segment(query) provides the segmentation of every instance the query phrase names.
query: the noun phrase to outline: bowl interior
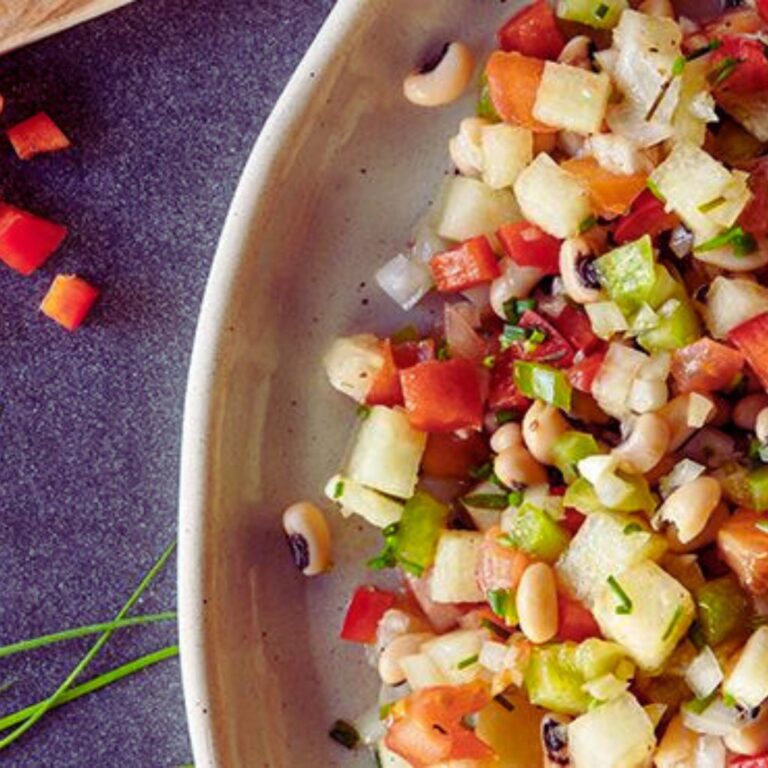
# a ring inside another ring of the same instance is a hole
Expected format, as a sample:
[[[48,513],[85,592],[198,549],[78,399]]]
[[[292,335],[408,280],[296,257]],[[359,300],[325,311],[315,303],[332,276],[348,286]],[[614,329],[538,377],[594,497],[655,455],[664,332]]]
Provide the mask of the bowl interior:
[[[449,108],[434,110],[412,108],[400,94],[403,74],[448,40],[465,39],[479,54],[492,48],[495,28],[516,4],[474,0],[347,0],[340,3],[267,127],[245,175],[225,231],[201,319],[189,392],[182,491],[181,611],[185,684],[197,765],[229,768],[372,765],[369,755],[347,753],[328,739],[327,730],[336,717],[353,718],[375,702],[378,678],[361,649],[337,640],[346,602],[356,584],[378,580],[363,565],[379,546],[378,533],[362,523],[344,521],[324,503],[333,524],[336,568],[328,575],[310,581],[295,571],[282,538],[280,515],[283,508],[301,497],[321,501],[324,483],[340,466],[355,418],[354,403],[329,389],[320,360],[334,336],[363,331],[383,332],[430,320],[428,309],[406,316],[375,285],[374,270],[404,248],[413,228],[451,170],[446,147],[462,116],[473,113],[474,93]]]

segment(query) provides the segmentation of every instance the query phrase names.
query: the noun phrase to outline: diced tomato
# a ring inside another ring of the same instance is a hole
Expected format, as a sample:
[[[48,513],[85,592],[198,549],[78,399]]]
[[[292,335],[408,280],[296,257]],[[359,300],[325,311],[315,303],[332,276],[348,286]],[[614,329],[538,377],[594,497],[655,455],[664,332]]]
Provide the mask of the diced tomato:
[[[476,682],[458,686],[439,686],[418,690],[399,702],[395,708],[395,720],[389,728],[385,741],[387,748],[401,756],[416,768],[428,768],[438,763],[456,760],[489,760],[495,757],[494,751],[463,724],[463,718],[485,707],[492,699],[484,683]]]
[[[542,314],[546,315],[557,329],[576,351],[588,354],[604,344],[595,334],[588,316],[584,310],[566,303],[559,306],[557,315],[553,309],[554,303],[548,304],[540,302],[538,308]]]
[[[586,516],[574,508],[565,507],[564,517],[559,523],[568,531],[571,536],[575,536],[585,521],[586,520]]]
[[[680,392],[711,392],[719,390],[727,390],[734,385],[744,363],[744,357],[739,351],[714,341],[706,336],[694,343],[674,352],[672,357],[671,372]]]
[[[516,51],[524,55],[543,59],[556,60],[565,46],[565,37],[558,27],[554,13],[547,0],[538,0],[519,11],[498,30],[499,47],[505,51]]]
[[[593,383],[602,365],[607,352],[601,351],[585,358],[571,367],[568,371],[568,377],[569,381],[574,388],[584,393],[591,394]]]
[[[427,475],[444,478],[466,479],[471,469],[485,462],[489,455],[489,449],[485,439],[478,433],[472,433],[467,439],[451,433],[432,433],[428,437],[425,451],[422,458],[422,470]]]
[[[760,380],[764,387],[768,388],[768,313],[764,313],[740,325],[728,333],[728,340],[736,346],[743,354],[751,368]]]
[[[728,764],[729,768],[768,768],[768,753],[757,756],[732,756],[729,760]]]
[[[717,547],[720,556],[735,573],[744,588],[754,595],[761,595],[768,592],[768,534],[755,524],[759,521],[765,519],[765,515],[749,510],[740,510],[724,522],[717,533]]]
[[[622,217],[616,224],[613,235],[615,240],[619,245],[634,241],[646,234],[650,235],[654,239],[664,232],[672,229],[679,224],[680,220],[675,214],[666,212],[664,204],[647,189],[639,195],[633,204],[629,213]]]
[[[505,122],[520,125],[539,133],[555,133],[557,129],[540,122],[533,117],[533,111],[544,70],[544,61],[536,58],[524,56],[516,52],[495,51],[490,57],[485,70],[491,100],[498,114]]]
[[[515,358],[512,350],[506,350],[497,356],[496,361],[491,373],[490,386],[488,398],[488,405],[491,410],[504,410],[525,411],[532,401],[521,393],[516,386],[514,378],[514,366]]]
[[[757,237],[768,237],[768,162],[760,160],[752,170],[748,183],[753,196],[743,211],[739,219],[739,223],[743,229]]]
[[[541,270],[545,275],[559,275],[559,255],[562,241],[546,233],[535,225],[524,221],[505,225],[498,230],[497,235],[507,256],[519,266],[535,267]]]
[[[449,432],[468,428],[481,429],[483,419],[483,404],[477,367],[470,361],[461,358],[445,361],[429,361],[418,364],[400,373],[406,410],[411,424],[417,429],[429,432]]]
[[[0,259],[8,266],[24,275],[29,275],[44,263],[57,249],[67,234],[67,228],[10,205],[0,202]]]
[[[498,526],[494,526],[485,533],[477,566],[477,582],[484,594],[501,589],[516,589],[525,570],[530,563],[530,558],[524,553],[511,547],[504,546],[499,543],[500,530]]]
[[[571,641],[580,642],[593,637],[601,637],[600,629],[591,612],[578,601],[560,592],[558,598],[558,628],[557,639],[561,642]]]
[[[647,176],[643,174],[617,174],[605,169],[592,157],[566,159],[561,165],[562,168],[576,176],[589,191],[592,202],[600,215],[607,216],[620,215],[627,212],[635,199],[646,189]]]
[[[519,359],[541,362],[557,367],[566,368],[572,364],[574,357],[574,350],[553,324],[538,313],[532,310],[526,310],[517,324],[521,327],[532,331],[538,329],[547,336],[544,340],[535,344],[525,341],[514,342],[510,348],[514,356]]]
[[[426,339],[418,341],[410,341],[395,343],[392,344],[392,352],[397,368],[402,370],[413,366],[421,362],[435,359],[435,344],[433,339]]]
[[[83,279],[74,275],[57,275],[40,306],[42,313],[72,332],[80,326],[100,294],[100,290]]]
[[[431,259],[429,266],[438,291],[443,292],[459,292],[491,281],[500,275],[500,269],[494,252],[485,236],[479,236],[466,241],[456,249],[437,254]]]
[[[371,586],[361,586],[355,592],[348,608],[340,635],[343,640],[365,644],[371,644],[375,642],[378,625],[384,614],[394,606],[397,598],[393,593],[383,591]]]
[[[365,401],[369,405],[383,405],[391,407],[402,404],[403,400],[402,391],[400,383],[399,372],[394,359],[391,341],[387,339],[381,343],[381,351],[384,358],[384,362],[373,381]]]
[[[39,154],[64,150],[71,146],[69,139],[50,117],[46,112],[40,112],[10,128],[6,132],[9,140],[19,158],[23,160],[27,160]]]
[[[764,20],[768,21],[768,0],[757,0],[757,8],[759,13]]]
[[[734,93],[753,93],[768,89],[768,60],[763,43],[758,39],[737,35],[723,35],[722,44],[712,55],[713,72],[723,72],[717,90]]]

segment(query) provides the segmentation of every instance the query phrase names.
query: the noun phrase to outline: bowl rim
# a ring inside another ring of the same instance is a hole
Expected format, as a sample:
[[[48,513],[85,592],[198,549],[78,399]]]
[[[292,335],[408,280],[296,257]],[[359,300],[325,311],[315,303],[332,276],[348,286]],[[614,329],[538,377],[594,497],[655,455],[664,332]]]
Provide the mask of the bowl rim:
[[[247,243],[254,224],[267,209],[267,195],[278,174],[283,158],[312,108],[317,87],[339,56],[343,54],[343,43],[373,5],[366,0],[338,0],[289,81],[264,125],[245,165],[226,218],[211,267],[197,324],[187,381],[182,428],[178,520],[178,616],[182,681],[187,720],[195,763],[200,768],[225,768],[219,759],[211,707],[210,667],[205,628],[205,521],[213,480],[210,469],[217,444],[211,439],[217,411],[217,390],[221,382],[220,359],[226,340],[236,283],[249,254]]]

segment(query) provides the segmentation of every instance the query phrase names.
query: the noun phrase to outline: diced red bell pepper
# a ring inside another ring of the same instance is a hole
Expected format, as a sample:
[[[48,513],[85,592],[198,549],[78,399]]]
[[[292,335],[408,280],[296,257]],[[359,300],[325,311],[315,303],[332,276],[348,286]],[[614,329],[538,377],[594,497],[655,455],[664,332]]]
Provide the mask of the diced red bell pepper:
[[[478,433],[472,433],[469,437],[464,438],[451,433],[432,433],[428,437],[425,451],[422,458],[421,468],[424,473],[430,476],[444,478],[466,479],[471,469],[482,464],[488,459],[489,449],[485,439]]]
[[[392,352],[397,368],[402,370],[435,358],[435,344],[432,338],[418,341],[407,341],[392,344]]]
[[[753,93],[768,89],[768,60],[763,43],[759,39],[737,35],[723,35],[722,44],[712,55],[713,72],[723,72],[716,90],[734,93]]]
[[[606,351],[601,351],[585,358],[571,367],[567,373],[569,381],[574,388],[587,394],[591,394],[593,383],[602,365],[606,355]]]
[[[728,763],[728,768],[768,768],[768,753],[757,756],[731,756]]]
[[[671,372],[680,392],[710,392],[729,389],[735,384],[744,364],[744,357],[742,353],[732,348],[714,341],[706,336],[691,344],[675,351],[672,357]]]
[[[562,241],[546,233],[537,226],[526,222],[519,222],[503,226],[498,230],[497,235],[506,254],[510,259],[520,266],[537,268],[547,275],[556,275],[560,273],[559,262],[559,255]]]
[[[587,354],[604,344],[594,332],[588,316],[583,309],[574,307],[569,304],[560,304],[558,314],[554,314],[554,303],[550,305],[540,302],[538,309],[546,316],[569,343],[575,351]]]
[[[389,728],[385,740],[387,748],[399,755],[415,768],[428,768],[441,762],[465,760],[492,760],[495,756],[494,751],[462,723],[465,717],[482,709],[492,700],[485,684],[480,681],[464,685],[438,686],[418,690],[399,702],[395,708],[395,720]]]
[[[492,281],[500,275],[500,267],[486,236],[478,236],[467,241],[455,249],[432,256],[429,266],[438,291],[443,292],[459,292]]]
[[[393,593],[383,591],[371,586],[361,586],[355,592],[348,608],[340,635],[341,639],[352,642],[366,644],[375,643],[378,626],[384,614],[394,606],[397,598]]]
[[[663,203],[648,190],[644,190],[638,197],[633,204],[629,213],[619,219],[614,230],[614,240],[620,245],[635,241],[647,233],[654,239],[664,232],[672,229],[681,222],[675,214],[667,212]]]
[[[757,8],[759,13],[764,20],[768,21],[768,0],[757,0]]]
[[[70,140],[46,112],[39,112],[33,116],[13,126],[6,131],[9,140],[19,158],[26,161],[39,154],[64,150],[71,146]]]
[[[564,513],[564,517],[559,523],[568,531],[571,536],[575,536],[585,521],[586,520],[586,516],[574,508],[566,507]]]
[[[739,223],[742,228],[756,237],[768,237],[768,162],[760,160],[752,170],[748,181],[749,187],[753,195],[740,216]]]
[[[429,432],[451,432],[466,428],[481,429],[483,420],[483,401],[477,367],[471,361],[463,359],[454,359],[446,361],[429,361],[418,364],[400,373],[406,411],[411,424],[417,429]]]
[[[24,275],[29,275],[44,263],[57,249],[67,234],[67,228],[5,203],[0,203],[0,259],[8,266]]]
[[[768,388],[768,313],[764,313],[740,325],[729,332],[728,340],[742,352],[749,365],[760,380],[764,387]]]
[[[488,405],[491,410],[505,410],[524,411],[531,405],[531,400],[521,393],[516,386],[514,376],[514,369],[515,357],[512,350],[507,350],[497,356],[491,375],[488,399]]]
[[[547,0],[536,0],[532,4],[519,11],[498,30],[499,47],[505,51],[516,51],[524,55],[542,59],[556,60],[564,48],[566,40],[557,25],[555,15]]]
[[[601,637],[600,629],[591,612],[578,601],[560,592],[558,598],[558,628],[557,639],[561,642],[573,641],[579,643],[589,638]]]
[[[532,331],[537,329],[543,331],[547,337],[540,343],[532,344],[526,341],[515,341],[510,348],[517,359],[546,363],[559,368],[567,368],[572,364],[574,357],[574,351],[572,347],[555,326],[538,313],[532,310],[526,310],[517,324],[521,327]]]
[[[387,339],[381,343],[381,351],[384,359],[384,363],[376,375],[368,392],[365,402],[369,405],[384,405],[390,407],[402,404],[403,400],[398,368],[395,363],[391,341]]]
[[[768,593],[768,533],[757,526],[765,519],[765,514],[742,508],[726,520],[717,532],[717,549],[719,560],[727,564],[739,580],[742,586],[752,595],[764,595]]]
[[[54,280],[40,306],[41,312],[68,330],[73,331],[79,327],[100,295],[100,290],[81,278],[74,275],[57,275]]]

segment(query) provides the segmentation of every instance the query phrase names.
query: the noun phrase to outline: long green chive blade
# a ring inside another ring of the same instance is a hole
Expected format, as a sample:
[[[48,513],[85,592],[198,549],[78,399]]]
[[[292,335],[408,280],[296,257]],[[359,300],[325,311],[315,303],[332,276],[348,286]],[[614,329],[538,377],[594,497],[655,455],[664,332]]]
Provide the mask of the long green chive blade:
[[[611,589],[619,600],[619,604],[616,608],[616,613],[622,615],[627,615],[631,613],[633,605],[631,600],[614,576],[608,576],[607,582]]]
[[[662,637],[662,641],[668,640],[672,633],[682,616],[683,612],[683,607],[678,605]]]
[[[509,505],[507,494],[474,494],[463,497],[462,501],[466,506],[483,509],[505,510]]]
[[[133,675],[146,668],[179,655],[179,646],[172,645],[134,660],[85,682],[62,693],[47,709],[55,708],[103,688],[124,678]],[[27,721],[38,712],[40,708],[52,701],[50,697],[18,711],[0,718],[0,731],[8,729],[19,723]]]
[[[138,616],[115,621],[87,625],[37,637],[0,647],[0,658],[7,657],[18,653],[30,651],[53,644],[100,633],[108,630],[119,629],[159,622],[173,621],[178,617],[174,611],[161,613]]]
[[[690,62],[702,57],[723,46],[723,41],[719,39],[715,39],[706,45],[694,51],[687,55],[686,59]]]
[[[360,742],[360,737],[356,728],[351,724],[343,720],[337,720],[329,732],[330,738],[350,750],[355,749]]]
[[[472,666],[478,663],[479,659],[479,654],[474,655],[466,658],[457,663],[457,670],[463,670]]]
[[[105,630],[52,695],[38,703],[25,721],[0,741],[0,749],[4,749],[17,740],[40,720],[50,709],[54,707],[110,639],[115,629]],[[137,587],[114,618],[115,622],[124,619],[164,566],[175,549],[175,541],[168,545],[156,562],[143,578]]]

